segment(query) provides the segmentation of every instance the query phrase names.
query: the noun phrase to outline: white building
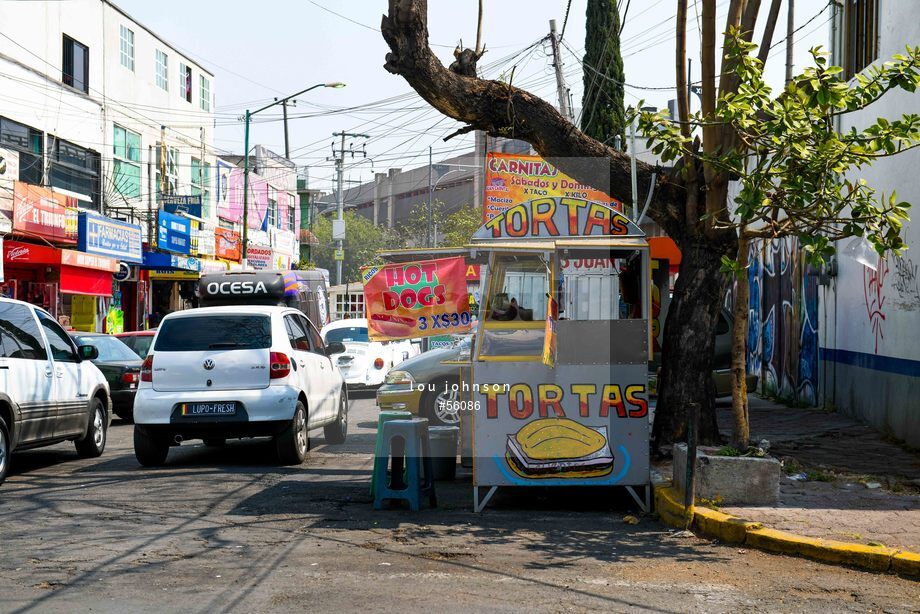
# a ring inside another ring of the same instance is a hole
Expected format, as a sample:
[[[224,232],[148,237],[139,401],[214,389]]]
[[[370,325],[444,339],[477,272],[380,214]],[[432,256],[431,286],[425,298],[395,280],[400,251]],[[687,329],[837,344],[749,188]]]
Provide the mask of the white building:
[[[857,174],[886,196],[896,189],[898,199],[913,204],[913,221],[904,224],[903,235],[908,247],[902,256],[873,257],[876,271],[843,254],[849,240],[838,245],[838,272],[827,287],[818,306],[821,379],[819,386],[826,404],[862,420],[915,446],[920,445],[920,342],[920,224],[915,213],[920,203],[920,150],[916,149],[896,156],[880,160]],[[917,14],[917,3],[898,0],[851,0],[835,4],[832,34],[833,63],[844,67],[850,77],[871,63],[886,61],[909,45],[920,45],[920,21]],[[920,110],[920,91],[912,93],[894,89],[864,111],[840,116],[839,130],[862,129],[880,117],[891,119]]]
[[[215,75],[107,0],[0,2],[0,147],[18,159],[20,181],[53,188],[79,200],[80,206],[141,224],[147,231],[150,211],[157,211],[156,194],[202,195],[204,217],[216,220],[212,185],[216,171],[214,144]]]

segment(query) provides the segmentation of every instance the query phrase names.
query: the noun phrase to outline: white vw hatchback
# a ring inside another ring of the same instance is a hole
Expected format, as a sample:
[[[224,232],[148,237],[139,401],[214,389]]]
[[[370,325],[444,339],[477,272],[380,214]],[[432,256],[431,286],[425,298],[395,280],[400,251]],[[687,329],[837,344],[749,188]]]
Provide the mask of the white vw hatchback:
[[[382,385],[389,370],[403,361],[419,354],[419,345],[409,340],[379,341],[370,341],[367,318],[355,318],[335,321],[323,327],[321,334],[326,344],[338,342],[345,346],[333,359],[343,375],[349,388],[376,388]]]
[[[344,443],[347,431],[347,396],[343,378],[328,356],[343,349],[341,344],[325,344],[314,325],[299,310],[278,306],[235,306],[199,308],[168,314],[162,321],[143,365],[134,408],[134,445],[136,458],[145,467],[164,464],[170,448],[187,439],[202,439],[206,445],[221,445],[229,438],[273,436],[281,463],[300,464],[309,449],[308,431],[323,426],[327,443]]]

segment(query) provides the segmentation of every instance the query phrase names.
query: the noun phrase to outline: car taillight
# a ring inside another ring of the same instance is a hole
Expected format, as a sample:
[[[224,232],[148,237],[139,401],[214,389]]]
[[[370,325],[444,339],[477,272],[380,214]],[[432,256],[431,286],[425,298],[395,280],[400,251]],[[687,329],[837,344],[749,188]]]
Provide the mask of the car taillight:
[[[270,379],[278,379],[286,377],[291,373],[291,362],[289,358],[286,354],[279,352],[270,352]]]
[[[384,360],[379,357],[375,359],[374,363],[374,367],[379,370],[383,368],[384,366]]]
[[[133,384],[138,382],[139,378],[139,373],[134,371],[130,372],[122,373],[121,382],[128,384]]]
[[[140,381],[145,382],[152,382],[152,376],[153,354],[151,353],[145,358],[141,368],[140,375]]]

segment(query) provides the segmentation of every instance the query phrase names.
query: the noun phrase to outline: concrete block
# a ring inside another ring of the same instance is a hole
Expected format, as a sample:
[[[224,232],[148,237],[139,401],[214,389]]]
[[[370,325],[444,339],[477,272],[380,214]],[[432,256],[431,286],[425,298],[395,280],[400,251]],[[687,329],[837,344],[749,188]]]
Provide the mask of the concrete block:
[[[696,484],[696,499],[720,500],[723,505],[775,505],[779,503],[779,490],[781,470],[780,462],[776,458],[738,457],[717,456],[715,447],[699,447],[697,451]],[[674,446],[673,463],[673,483],[682,497],[685,490],[687,451],[685,444],[678,444]]]

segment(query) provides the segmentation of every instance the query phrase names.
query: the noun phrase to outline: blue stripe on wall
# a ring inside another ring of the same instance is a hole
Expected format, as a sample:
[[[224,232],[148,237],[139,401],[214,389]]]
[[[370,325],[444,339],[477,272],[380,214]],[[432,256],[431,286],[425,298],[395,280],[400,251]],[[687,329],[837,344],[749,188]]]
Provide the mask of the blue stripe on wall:
[[[821,348],[820,353],[821,359],[868,369],[907,376],[920,377],[920,361],[839,349]]]

